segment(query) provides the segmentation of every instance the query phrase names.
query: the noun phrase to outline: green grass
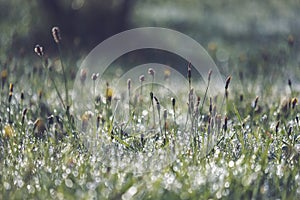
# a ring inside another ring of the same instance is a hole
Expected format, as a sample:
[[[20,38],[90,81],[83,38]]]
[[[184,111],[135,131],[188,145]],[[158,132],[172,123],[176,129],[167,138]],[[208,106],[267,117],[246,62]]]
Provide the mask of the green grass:
[[[143,98],[135,99],[133,91],[130,100],[126,99],[115,100],[116,93],[110,98],[109,85],[102,85],[104,89],[99,92],[101,96],[97,103],[92,102],[94,110],[86,113],[78,113],[71,109],[70,114],[62,104],[65,98],[64,76],[70,80],[70,75],[63,74],[59,69],[59,64],[54,63],[51,71],[47,71],[36,57],[35,61],[19,61],[15,57],[8,66],[17,62],[24,66],[29,65],[37,66],[38,71],[31,67],[25,72],[25,76],[19,76],[17,71],[8,70],[1,90],[0,121],[1,136],[0,141],[0,199],[7,199],[170,199],[300,199],[299,155],[300,151],[299,122],[299,112],[295,98],[300,94],[293,86],[289,88],[286,80],[286,91],[276,89],[278,83],[266,83],[264,79],[252,80],[244,79],[242,86],[233,81],[240,79],[234,75],[228,89],[228,97],[224,101],[223,109],[219,111],[226,87],[217,100],[210,105],[210,97],[199,91],[196,83],[191,83],[195,91],[192,97],[188,98],[189,88],[181,88],[177,95],[176,104],[174,108],[171,99],[153,85],[146,86],[141,90]],[[157,99],[152,106],[150,96],[151,90]],[[209,143],[209,137],[213,132],[216,137],[214,143]],[[129,157],[136,154],[140,155],[139,160]],[[217,108],[217,114],[210,110],[210,106]],[[189,108],[184,102],[192,104],[191,100],[195,106]],[[14,83],[13,92],[9,87],[9,83]],[[147,160],[148,153],[152,153],[151,160]],[[132,103],[128,108],[123,109],[128,102]],[[90,147],[95,141],[97,145],[94,149]],[[160,157],[159,151],[168,153]],[[197,105],[197,96],[202,97]],[[126,85],[123,90],[128,94]],[[158,101],[160,108],[158,113],[157,107]],[[50,80],[47,76],[52,76],[53,81]],[[55,90],[54,83],[59,86]],[[24,99],[20,98],[23,91]],[[183,120],[188,115],[188,121]],[[62,97],[58,98],[58,92]],[[289,100],[282,102],[284,98]]]

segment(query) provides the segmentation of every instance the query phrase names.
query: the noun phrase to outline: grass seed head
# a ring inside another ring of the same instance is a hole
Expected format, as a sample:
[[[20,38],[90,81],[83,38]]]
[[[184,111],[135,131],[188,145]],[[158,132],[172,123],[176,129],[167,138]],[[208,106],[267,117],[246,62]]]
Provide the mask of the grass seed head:
[[[278,133],[279,129],[280,122],[279,120],[276,124],[275,129],[276,135]]]
[[[151,101],[153,100],[154,96],[152,90],[150,93],[150,97]]]
[[[229,89],[228,88],[232,77],[230,75],[226,80],[225,86],[225,90]]]
[[[288,132],[288,136],[290,136],[292,132],[293,127],[291,126],[290,125]]]
[[[293,35],[289,35],[288,38],[288,44],[291,48],[294,44],[294,39]]]
[[[148,74],[152,76],[153,77],[155,73],[155,70],[153,68],[149,68],[148,70]]]
[[[145,80],[145,76],[143,75],[142,74],[139,78],[139,79],[142,84]]]
[[[127,87],[130,92],[131,86],[131,80],[130,77],[127,81]]]
[[[27,108],[25,108],[22,113],[22,116],[25,116],[27,112]]]
[[[38,44],[37,44],[34,49],[34,52],[40,57],[44,56],[44,48]]]
[[[98,76],[99,78],[99,73],[93,73],[91,77],[91,78],[93,81],[97,80]]]
[[[241,94],[240,97],[240,101],[242,102],[244,98],[243,94]]]
[[[289,87],[292,87],[292,83],[291,79],[288,79],[288,83]]]
[[[52,34],[54,41],[58,44],[59,44],[61,40],[61,36],[59,27],[53,27],[52,30]]]
[[[198,107],[200,105],[201,97],[199,96],[197,96],[197,102],[196,107]]]
[[[86,69],[81,69],[80,74],[80,80],[82,85],[84,85],[85,81],[86,81],[87,73]]]
[[[11,92],[9,92],[9,95],[8,102],[11,103],[13,93]]]
[[[212,72],[211,68],[208,73],[208,82],[210,82],[212,73]]]
[[[213,107],[212,102],[212,98],[210,97],[209,111],[209,113],[212,113],[212,109]]]
[[[41,88],[38,92],[39,101],[40,99],[41,101],[43,94],[43,90]]]
[[[25,97],[24,96],[24,92],[22,90],[20,97],[22,102],[23,100],[24,102]]]
[[[176,99],[174,98],[171,99],[172,103],[172,106],[175,107],[176,101]]]
[[[226,116],[224,120],[224,131],[226,132],[228,128],[228,117]]]
[[[9,88],[9,92],[13,93],[14,85],[11,83],[10,82]]]
[[[298,102],[298,99],[295,97],[291,100],[292,104],[292,109],[294,109]]]
[[[25,108],[22,113],[22,118],[21,123],[23,126],[25,119],[25,117],[27,112],[27,108]]]
[[[163,117],[166,122],[167,118],[167,109],[164,109],[163,116]]]
[[[156,96],[154,96],[155,102],[156,100],[157,108],[158,112],[160,112],[160,103]]]
[[[253,108],[256,108],[258,103],[259,97],[260,96],[256,96],[256,97],[254,101]]]
[[[100,126],[100,122],[102,118],[102,116],[100,115],[97,116],[96,124],[97,130]]]
[[[189,63],[188,66],[188,78],[190,84],[191,82],[191,63]]]

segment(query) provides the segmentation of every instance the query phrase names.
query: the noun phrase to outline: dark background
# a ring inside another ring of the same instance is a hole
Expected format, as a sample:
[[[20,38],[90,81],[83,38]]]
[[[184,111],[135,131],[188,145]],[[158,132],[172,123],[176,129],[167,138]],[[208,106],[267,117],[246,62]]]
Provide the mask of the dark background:
[[[300,58],[298,57],[300,29],[300,4],[297,0],[277,1],[270,0],[262,1],[242,1],[238,0],[218,1],[205,0],[201,1],[193,0],[145,0],[141,1],[133,0],[13,0],[9,1],[0,0],[0,62],[4,63],[8,56],[32,56],[34,47],[37,43],[43,45],[48,55],[56,54],[56,48],[51,35],[51,27],[59,26],[62,33],[64,53],[75,61],[86,54],[103,40],[121,31],[136,27],[151,26],[167,27],[181,32],[190,36],[195,39],[206,48],[215,60],[219,67],[225,59],[226,65],[231,66],[231,62],[251,72],[250,75],[262,72],[268,73],[270,69],[279,71],[288,65],[292,68],[298,68]],[[154,51],[150,55],[159,57],[160,53]],[[225,69],[225,73],[229,73],[237,68]],[[292,54],[294,62],[288,62]],[[281,72],[286,74],[286,68]],[[292,41],[287,40],[290,36]]]

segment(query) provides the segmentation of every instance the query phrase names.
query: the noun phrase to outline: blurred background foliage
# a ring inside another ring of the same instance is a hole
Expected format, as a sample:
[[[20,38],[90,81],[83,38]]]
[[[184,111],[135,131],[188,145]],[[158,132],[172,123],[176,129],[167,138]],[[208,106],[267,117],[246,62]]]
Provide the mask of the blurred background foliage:
[[[1,63],[5,60],[8,55],[17,55],[32,54],[32,49],[36,43],[42,44],[50,55],[53,50],[54,46],[50,33],[53,26],[59,26],[62,32],[64,45],[70,49],[69,53],[75,56],[89,51],[105,39],[121,31],[131,28],[145,26],[157,26],[170,28],[185,33],[200,42],[211,54],[220,66],[225,61],[233,60],[241,66],[245,65],[250,69],[255,71],[263,62],[265,67],[262,71],[268,71],[270,66],[281,65],[286,65],[292,50],[296,52],[299,48],[300,24],[300,4],[298,0],[268,0],[262,1],[258,0],[250,1],[230,0],[226,1],[196,0],[145,0],[141,1],[133,0],[9,0],[0,0],[0,28],[1,32],[0,39]],[[299,56],[294,55],[293,67],[299,66]],[[241,63],[245,60],[249,60],[246,64]]]

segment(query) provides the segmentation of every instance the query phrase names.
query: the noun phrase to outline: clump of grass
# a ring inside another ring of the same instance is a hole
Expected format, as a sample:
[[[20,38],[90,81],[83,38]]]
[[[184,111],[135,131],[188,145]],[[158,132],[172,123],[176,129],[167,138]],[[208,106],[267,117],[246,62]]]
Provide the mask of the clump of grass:
[[[44,48],[38,44],[37,44],[34,49],[35,53],[40,57],[41,61],[41,63],[44,69],[48,71],[45,73],[49,74],[49,77],[55,89],[57,95],[64,109],[66,109],[66,106],[63,99],[61,95],[58,87],[55,81],[51,71],[49,69],[47,65],[46,67],[45,60],[46,58],[43,56],[45,55],[44,52]],[[48,79],[48,76],[47,77]]]
[[[131,117],[136,105],[130,101],[132,89],[131,82],[127,83],[129,111],[129,118],[114,119],[115,113],[120,112],[117,102],[114,108],[114,96],[109,84],[103,85],[105,89],[98,96],[94,91],[92,96],[101,102],[92,111],[81,113],[82,123],[78,125],[82,131],[72,128],[71,121],[65,120],[66,112],[61,113],[56,104],[50,105],[52,114],[45,119],[40,116],[41,109],[36,103],[58,91],[46,89],[36,93],[40,82],[30,82],[33,91],[28,91],[14,81],[11,74],[5,81],[5,86],[2,91],[0,109],[0,164],[3,168],[0,179],[0,198],[7,199],[35,198],[72,199],[98,198],[103,199],[140,199],[144,198],[155,199],[271,199],[299,199],[299,161],[300,155],[298,93],[296,84],[292,86],[291,94],[284,103],[280,104],[280,91],[268,96],[262,92],[258,97],[254,90],[243,94],[233,86],[228,97],[230,78],[226,80],[224,99],[222,103],[226,106],[226,112],[217,112],[216,102],[214,98],[198,92],[196,82],[192,82],[188,67],[189,88],[184,88],[176,94],[176,99],[164,98],[165,94],[141,84],[144,94],[153,94],[141,101],[142,111],[148,111],[150,100],[156,105],[153,110],[158,116],[159,130],[154,130],[158,135],[156,142],[147,123],[148,113]],[[92,152],[88,150],[88,146],[82,136],[90,130],[95,131],[97,137],[92,137],[93,142],[100,145]],[[162,164],[169,158],[163,154],[156,157],[156,152],[168,151],[171,146],[175,159],[165,165]],[[187,112],[191,122],[184,130],[184,117]],[[209,147],[210,136],[218,132],[216,141]],[[46,57],[42,48],[36,50],[38,57]],[[135,160],[128,156],[130,152],[142,156]],[[75,138],[65,132],[80,132],[79,137]],[[151,155],[155,158],[154,164],[149,167]],[[274,82],[270,85],[264,85],[264,90],[274,86]],[[107,118],[107,112],[114,109],[113,114]],[[66,100],[55,100],[63,103],[68,107]],[[103,148],[107,143],[111,144],[109,149]],[[188,101],[188,107],[179,103]],[[260,84],[260,82],[254,83],[252,79],[249,85]],[[82,84],[86,84],[82,73]],[[55,82],[59,87],[60,83],[55,78]],[[144,173],[136,173],[136,168]],[[168,110],[174,115],[169,117]],[[231,98],[237,100],[231,104]],[[210,84],[208,78],[207,91]],[[96,121],[95,127],[91,120]],[[110,161],[107,166],[106,159]],[[9,82],[14,84],[9,87]],[[245,79],[242,83],[247,84]]]

